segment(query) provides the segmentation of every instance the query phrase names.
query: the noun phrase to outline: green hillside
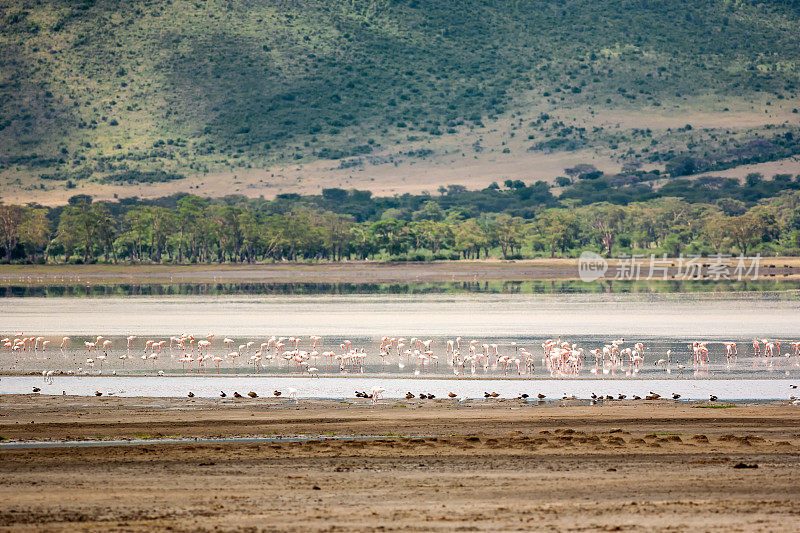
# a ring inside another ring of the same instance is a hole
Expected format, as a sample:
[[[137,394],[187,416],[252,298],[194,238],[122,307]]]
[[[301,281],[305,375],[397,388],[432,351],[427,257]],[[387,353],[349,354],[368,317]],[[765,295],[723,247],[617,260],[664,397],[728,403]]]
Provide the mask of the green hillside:
[[[710,132],[670,132],[660,136],[648,130],[613,132],[573,127],[548,121],[547,109],[610,110],[614,112],[687,108],[724,112],[725,101],[751,103],[756,111],[797,100],[800,81],[800,1],[682,0],[314,0],[162,0],[136,1],[0,0],[0,165],[58,181],[86,179],[98,175],[124,180],[162,180],[223,165],[266,166],[279,162],[345,158],[403,148],[405,143],[427,138],[437,141],[471,128],[487,128],[501,118],[535,150],[566,150],[601,144],[623,157],[637,155],[662,164],[683,151],[724,162],[736,150],[752,150],[754,140],[765,139],[769,148],[755,146],[757,161],[800,153],[795,127],[731,128]]]

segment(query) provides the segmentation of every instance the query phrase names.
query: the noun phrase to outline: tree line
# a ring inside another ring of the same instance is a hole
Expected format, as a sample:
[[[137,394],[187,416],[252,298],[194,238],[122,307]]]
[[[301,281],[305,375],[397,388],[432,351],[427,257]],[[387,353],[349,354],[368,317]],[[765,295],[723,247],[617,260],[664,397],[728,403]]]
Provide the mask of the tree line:
[[[371,198],[368,192],[331,189],[321,196],[284,195],[273,200],[252,199],[236,196],[213,199],[188,194],[150,201],[131,199],[118,202],[93,201],[88,195],[72,196],[68,205],[52,208],[33,205],[0,205],[0,256],[6,262],[59,263],[178,263],[375,260],[386,261],[478,259],[482,258],[573,257],[588,249],[608,255],[643,253],[701,255],[729,254],[800,255],[800,191],[790,190],[749,204],[734,198],[721,198],[705,203],[668,196],[621,205],[603,201],[582,205],[574,197],[540,203],[520,216],[505,212],[478,211],[449,205],[446,196],[415,195],[405,199],[406,208],[387,207],[385,199]],[[361,221],[352,211],[353,198],[360,196]],[[512,183],[507,190],[494,193],[513,194],[521,188]],[[452,194],[474,195],[475,191],[457,189]]]

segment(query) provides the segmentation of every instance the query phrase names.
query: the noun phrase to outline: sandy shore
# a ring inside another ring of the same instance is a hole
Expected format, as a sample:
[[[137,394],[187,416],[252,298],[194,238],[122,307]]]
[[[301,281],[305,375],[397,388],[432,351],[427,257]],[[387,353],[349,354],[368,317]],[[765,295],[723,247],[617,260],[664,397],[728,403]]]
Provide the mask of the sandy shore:
[[[0,265],[0,285],[30,284],[37,285],[86,285],[132,283],[242,283],[247,282],[270,283],[411,283],[555,280],[579,280],[578,260],[557,258],[510,261],[493,260],[475,261],[444,261],[417,263],[380,263],[357,261],[342,263],[312,264],[294,264],[290,263],[245,265]],[[800,257],[778,257],[761,259],[759,279],[800,279]],[[613,279],[620,264],[618,259],[609,260],[610,269],[606,274],[606,279]],[[674,258],[668,276],[679,276],[678,260]],[[646,277],[648,265],[643,265],[641,274]],[[714,259],[703,259],[703,265],[710,265]]]
[[[794,531],[800,514],[800,412],[796,406],[741,404],[727,408],[668,402],[613,403],[601,406],[528,405],[512,399],[455,403],[448,400],[402,402],[387,400],[374,408],[354,400],[345,402],[303,401],[297,404],[271,398],[222,403],[218,400],[0,396],[0,435],[5,439],[151,438],[160,436],[307,435],[312,441],[289,443],[190,443],[60,449],[0,450],[0,528],[11,530],[205,530],[322,531],[427,530],[511,531],[520,529]],[[324,440],[333,435],[341,437],[368,435],[381,437],[373,440]],[[742,462],[759,468],[733,468]]]

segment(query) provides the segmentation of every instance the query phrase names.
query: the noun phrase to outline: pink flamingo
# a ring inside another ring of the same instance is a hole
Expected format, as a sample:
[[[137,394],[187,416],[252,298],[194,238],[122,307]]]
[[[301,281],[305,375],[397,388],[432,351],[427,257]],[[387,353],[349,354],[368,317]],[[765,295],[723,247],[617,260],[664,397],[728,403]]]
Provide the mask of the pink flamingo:
[[[227,355],[231,360],[232,358],[233,368],[233,373],[235,376],[235,363],[236,359],[239,355],[239,353],[237,352],[231,352]]]

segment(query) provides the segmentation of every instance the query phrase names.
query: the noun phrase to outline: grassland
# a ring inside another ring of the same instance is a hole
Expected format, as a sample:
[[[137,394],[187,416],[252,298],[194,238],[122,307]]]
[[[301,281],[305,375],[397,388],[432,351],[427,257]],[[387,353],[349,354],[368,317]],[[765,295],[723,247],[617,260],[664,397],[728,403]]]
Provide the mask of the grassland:
[[[798,63],[800,56],[797,2],[785,1],[752,2],[711,0],[687,3],[676,0],[536,1],[298,0],[294,1],[172,0],[131,1],[0,0],[0,193],[6,201],[60,203],[76,192],[92,192],[103,198],[134,195],[152,197],[180,190],[216,195],[233,190],[249,196],[270,196],[283,192],[315,192],[326,186],[369,188],[385,194],[430,190],[441,184],[456,183],[474,187],[505,179],[553,179],[575,164],[588,162],[610,172],[629,164],[662,169],[682,154],[711,163],[700,170],[726,170],[740,165],[784,161],[786,173],[800,171],[794,157],[800,149],[785,137],[799,138]]]

